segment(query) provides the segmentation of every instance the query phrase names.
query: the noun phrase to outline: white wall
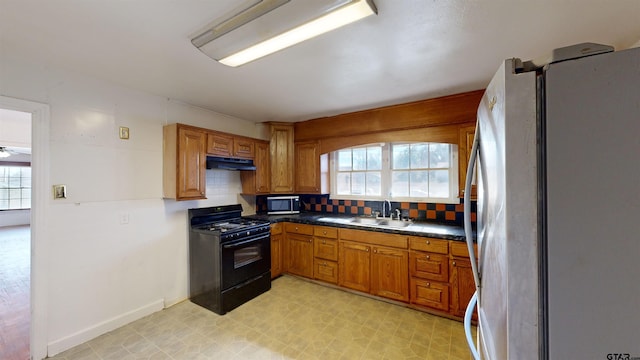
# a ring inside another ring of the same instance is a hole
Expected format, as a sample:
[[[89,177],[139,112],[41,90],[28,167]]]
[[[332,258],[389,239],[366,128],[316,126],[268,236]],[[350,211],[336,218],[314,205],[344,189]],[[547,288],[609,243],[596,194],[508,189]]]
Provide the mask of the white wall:
[[[237,195],[241,190],[239,173],[220,170],[207,170],[207,200],[180,202],[162,199],[162,125],[177,122],[253,137],[264,137],[264,129],[250,122],[226,116],[113,84],[34,62],[11,58],[11,54],[3,54],[0,70],[0,95],[50,104],[50,184],[67,184],[67,198],[63,200],[48,199],[48,262],[46,271],[47,297],[47,336],[50,356],[162,307],[183,300],[188,296],[187,251],[187,208],[240,203],[246,208],[255,200]],[[130,127],[130,140],[119,140],[118,126]]]

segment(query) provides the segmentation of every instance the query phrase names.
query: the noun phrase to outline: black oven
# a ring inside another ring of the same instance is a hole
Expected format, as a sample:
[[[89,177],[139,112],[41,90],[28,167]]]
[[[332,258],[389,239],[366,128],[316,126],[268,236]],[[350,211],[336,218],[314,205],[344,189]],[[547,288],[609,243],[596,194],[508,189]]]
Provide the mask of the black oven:
[[[241,205],[231,205],[221,207],[189,209],[190,230],[189,235],[189,285],[190,301],[222,315],[263,293],[271,289],[271,279],[270,226],[269,221],[241,218]]]
[[[251,279],[270,271],[270,233],[261,233],[248,238],[243,238],[239,240],[227,243],[221,244],[222,274],[222,288],[227,289],[242,283],[248,279]]]

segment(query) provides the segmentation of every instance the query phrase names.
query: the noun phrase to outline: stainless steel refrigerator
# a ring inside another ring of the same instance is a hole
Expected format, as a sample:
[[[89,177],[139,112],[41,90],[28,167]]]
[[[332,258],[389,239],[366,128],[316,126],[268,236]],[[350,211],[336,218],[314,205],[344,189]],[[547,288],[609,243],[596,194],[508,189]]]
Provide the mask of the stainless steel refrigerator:
[[[587,43],[554,50],[549,58],[538,61],[505,60],[490,83],[480,104],[476,131],[478,195],[477,214],[478,265],[475,269],[478,290],[468,309],[467,328],[473,303],[477,298],[478,334],[474,344],[481,359],[640,359],[640,48],[616,51],[607,46]],[[468,174],[473,174],[473,159]]]

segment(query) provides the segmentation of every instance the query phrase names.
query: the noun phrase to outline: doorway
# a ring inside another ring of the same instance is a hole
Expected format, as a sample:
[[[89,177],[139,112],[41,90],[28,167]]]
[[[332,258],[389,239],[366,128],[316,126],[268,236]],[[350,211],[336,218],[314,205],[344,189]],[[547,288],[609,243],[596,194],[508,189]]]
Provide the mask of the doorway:
[[[27,359],[42,359],[47,357],[47,332],[46,311],[47,305],[45,256],[48,252],[47,237],[46,231],[47,227],[46,215],[49,184],[49,105],[30,101],[0,96],[0,108],[10,110],[30,113],[31,129],[31,197],[30,225],[11,233],[13,238],[22,237],[28,244],[28,257],[29,269],[27,273],[28,283],[28,300],[23,299],[18,302],[26,306],[24,302],[28,303],[29,323],[25,325],[29,334],[27,339],[28,343]],[[25,327],[24,323],[19,327]]]

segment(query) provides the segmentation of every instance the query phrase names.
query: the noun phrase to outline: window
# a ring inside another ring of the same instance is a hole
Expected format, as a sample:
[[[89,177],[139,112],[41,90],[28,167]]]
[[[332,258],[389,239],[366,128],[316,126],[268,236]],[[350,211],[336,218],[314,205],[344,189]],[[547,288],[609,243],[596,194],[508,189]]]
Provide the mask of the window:
[[[398,201],[433,201],[457,203],[458,184],[457,179],[457,145],[434,143],[393,143],[389,144],[378,144],[342,149],[332,153],[332,198],[376,200],[388,198]]]
[[[31,207],[31,167],[7,166],[0,166],[0,210],[27,209]]]

